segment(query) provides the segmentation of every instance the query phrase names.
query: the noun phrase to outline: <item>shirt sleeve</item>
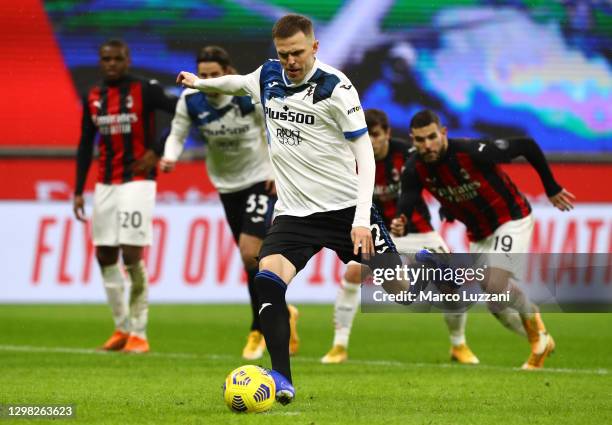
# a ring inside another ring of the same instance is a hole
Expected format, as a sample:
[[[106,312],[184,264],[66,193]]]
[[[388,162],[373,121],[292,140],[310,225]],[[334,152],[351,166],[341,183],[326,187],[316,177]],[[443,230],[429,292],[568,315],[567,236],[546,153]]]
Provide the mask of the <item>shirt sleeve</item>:
[[[262,66],[255,71],[245,75],[225,75],[220,77],[207,79],[198,79],[195,84],[195,88],[205,93],[220,93],[238,96],[248,95],[252,98],[254,103],[261,103],[259,78]]]
[[[159,84],[155,80],[151,80],[147,87],[149,92],[148,95],[153,109],[160,110],[170,113],[174,113],[177,102],[177,97],[173,95],[167,94]]]
[[[187,138],[191,124],[191,119],[188,112],[185,96],[185,92],[184,91],[177,103],[173,120],[172,120],[170,132],[166,140],[164,150],[163,157],[170,160],[175,161],[179,158],[183,150],[185,142]]]
[[[368,132],[364,114],[357,91],[353,85],[347,81],[341,81],[335,88],[331,97],[331,114],[333,118],[338,125],[347,140],[353,140]]]
[[[417,204],[420,201],[423,187],[416,173],[416,170],[414,165],[414,161],[408,161],[406,164],[401,176],[401,190],[398,202],[398,208],[397,215],[403,214],[410,220]],[[406,226],[407,231],[408,226]]]
[[[76,172],[75,195],[82,195],[86,181],[87,176],[93,157],[94,142],[97,130],[97,129],[91,118],[88,107],[87,95],[82,100],[83,107],[83,111],[81,123],[81,135],[77,151],[76,160]]]
[[[508,163],[520,156],[524,157],[537,172],[548,196],[553,196],[560,192],[562,188],[555,180],[544,153],[534,139],[526,137],[522,138],[500,139],[494,141],[484,140],[477,140],[470,143],[469,148],[476,160],[498,163]]]

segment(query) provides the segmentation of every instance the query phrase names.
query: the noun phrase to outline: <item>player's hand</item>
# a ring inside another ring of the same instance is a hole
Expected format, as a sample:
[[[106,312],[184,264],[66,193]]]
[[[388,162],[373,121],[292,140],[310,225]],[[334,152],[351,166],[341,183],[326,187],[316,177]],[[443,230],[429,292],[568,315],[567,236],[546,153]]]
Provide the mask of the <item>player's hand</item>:
[[[351,233],[351,238],[353,242],[354,246],[354,255],[358,255],[360,250],[362,255],[364,259],[368,259],[375,253],[374,248],[372,237],[372,233],[369,227],[357,226],[352,228]]]
[[[176,80],[177,84],[181,84],[185,87],[190,88],[195,88],[195,84],[196,82],[199,78],[198,76],[192,73],[185,71],[181,71],[178,75]]]
[[[275,181],[273,180],[266,180],[265,183],[265,189],[269,195],[274,196],[276,196],[277,192],[276,190]]]
[[[408,221],[406,216],[402,213],[400,216],[393,219],[392,218],[391,225],[391,231],[394,236],[398,236],[399,237],[404,236],[405,232],[405,227]]]
[[[571,211],[574,207],[573,202],[576,198],[573,194],[564,189],[562,189],[559,193],[553,196],[549,197],[550,202],[557,208],[562,211]]]
[[[141,158],[133,163],[132,167],[132,171],[136,174],[145,175],[149,173],[152,169],[156,167],[158,160],[158,158],[154,151],[148,149]]]
[[[171,160],[166,158],[162,158],[160,161],[160,167],[161,171],[166,172],[170,172],[174,170],[176,166],[176,161]]]
[[[73,211],[76,218],[78,220],[82,222],[86,222],[87,220],[85,216],[84,207],[85,204],[84,199],[82,195],[75,195],[73,202]]]

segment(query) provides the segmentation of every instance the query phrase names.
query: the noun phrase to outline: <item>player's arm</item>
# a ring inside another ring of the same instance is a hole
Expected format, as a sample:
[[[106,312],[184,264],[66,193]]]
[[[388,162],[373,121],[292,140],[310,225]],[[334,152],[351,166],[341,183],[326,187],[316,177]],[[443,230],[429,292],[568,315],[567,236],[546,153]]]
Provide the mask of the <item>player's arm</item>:
[[[176,163],[182,152],[187,138],[192,121],[187,108],[185,97],[185,93],[184,92],[176,105],[175,113],[171,125],[170,133],[166,139],[162,158],[160,162],[160,167],[163,172],[170,172],[175,168]]]
[[[95,136],[97,130],[89,114],[87,98],[85,97],[83,101],[83,112],[81,124],[81,135],[77,151],[76,160],[76,174],[75,189],[73,203],[73,211],[76,218],[80,221],[85,222],[83,190],[86,182],[88,172],[92,162]]]
[[[367,126],[358,93],[353,85],[347,80],[337,82],[330,98],[329,112],[343,134],[357,162],[358,178],[358,196],[355,215],[352,227],[351,236],[354,246],[354,255],[358,254],[360,249],[366,259],[375,252],[370,227],[371,207],[375,176],[375,161],[372,147],[367,130]]]
[[[349,145],[356,159],[358,172],[358,192],[357,203],[351,236],[354,244],[354,254],[357,255],[361,246],[362,255],[374,254],[374,247],[371,234],[370,223],[371,208],[375,176],[375,161],[371,142],[367,131],[351,141]]]
[[[572,209],[575,196],[557,183],[543,152],[534,139],[526,137],[524,138],[500,139],[493,142],[485,141],[477,141],[472,144],[472,148],[476,156],[481,159],[491,161],[498,163],[507,163],[518,157],[524,157],[537,172],[544,187],[547,195],[552,204],[559,209],[563,211],[568,211]]]
[[[160,85],[152,79],[148,84],[143,85],[145,102],[146,107],[150,110],[160,110],[170,113],[174,113],[177,103],[177,97],[173,95],[166,93]],[[156,166],[159,159],[163,155],[165,138],[163,137],[156,137],[151,145],[143,155],[143,156],[132,164],[132,170],[137,174],[148,174],[150,170]]]
[[[243,75],[225,75],[220,77],[203,79],[192,73],[185,71],[181,71],[177,77],[176,82],[183,85],[184,87],[197,89],[205,93],[220,93],[229,95],[240,96],[248,95],[257,101],[259,97],[259,78],[261,67],[251,74]]]
[[[398,217],[394,218],[391,223],[391,231],[394,236],[405,236],[407,232],[407,226],[408,218],[412,217],[415,207],[421,198],[422,186],[416,174],[413,161],[407,161],[406,165],[401,177],[401,187],[400,196],[398,202]]]

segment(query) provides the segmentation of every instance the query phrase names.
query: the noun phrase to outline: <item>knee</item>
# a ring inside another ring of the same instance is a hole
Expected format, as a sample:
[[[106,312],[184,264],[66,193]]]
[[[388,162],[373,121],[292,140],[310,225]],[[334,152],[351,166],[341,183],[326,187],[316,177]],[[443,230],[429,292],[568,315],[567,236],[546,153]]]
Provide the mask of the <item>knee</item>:
[[[349,283],[353,284],[357,284],[361,283],[361,265],[351,264],[347,267],[345,274],[344,275],[344,279]]]
[[[96,257],[99,264],[102,267],[113,265],[117,263],[118,259],[118,253],[119,251],[117,247],[103,247],[101,246],[96,248]]]
[[[129,246],[122,246],[121,248],[123,262],[126,266],[130,265],[134,265],[138,263],[142,258],[143,247]]]
[[[257,267],[257,257],[259,253],[259,246],[255,246],[252,244],[244,243],[240,242],[239,249],[242,261],[246,269],[252,269]]]

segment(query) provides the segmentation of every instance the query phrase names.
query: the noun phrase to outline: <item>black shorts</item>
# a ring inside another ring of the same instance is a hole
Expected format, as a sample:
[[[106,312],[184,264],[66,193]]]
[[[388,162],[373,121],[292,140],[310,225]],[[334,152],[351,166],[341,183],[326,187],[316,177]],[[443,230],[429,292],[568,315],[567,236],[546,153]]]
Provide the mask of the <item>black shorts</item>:
[[[376,207],[372,206],[371,213],[371,230],[376,253],[370,260],[363,261],[359,255],[353,255],[353,243],[350,235],[356,207],[333,211],[316,213],[305,217],[301,217],[282,215],[276,217],[265,238],[259,255],[260,259],[274,254],[281,254],[286,258],[296,267],[296,271],[300,271],[306,265],[310,258],[324,247],[335,251],[344,264],[352,260],[368,265],[373,268],[389,266],[389,259],[394,264],[402,264],[394,244]]]
[[[266,191],[265,186],[265,182],[259,182],[250,187],[237,192],[220,194],[221,201],[223,205],[226,217],[230,226],[234,238],[237,244],[240,234],[243,233],[263,239],[270,225],[274,204],[277,198]]]

